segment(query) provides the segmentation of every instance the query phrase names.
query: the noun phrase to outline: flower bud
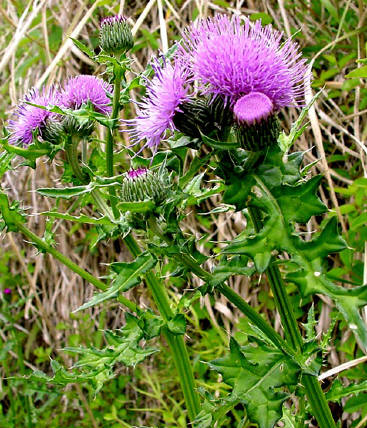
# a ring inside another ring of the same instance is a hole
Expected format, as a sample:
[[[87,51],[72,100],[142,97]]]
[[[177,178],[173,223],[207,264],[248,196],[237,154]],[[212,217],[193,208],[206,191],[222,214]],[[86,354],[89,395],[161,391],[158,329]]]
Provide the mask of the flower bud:
[[[120,55],[126,52],[132,48],[134,44],[134,41],[130,26],[129,25],[126,18],[117,14],[116,16],[106,17],[101,21],[100,32],[100,46],[106,53]]]
[[[55,114],[48,117],[45,123],[41,130],[41,135],[44,140],[52,144],[60,144],[63,139],[65,135],[63,123],[63,118],[59,115]]]
[[[200,138],[202,133],[207,135],[210,123],[210,119],[207,101],[203,99],[193,99],[184,102],[179,105],[179,110],[175,114],[173,118],[173,122],[177,130],[193,138]]]
[[[77,136],[81,138],[85,138],[89,136],[93,132],[94,126],[94,121],[90,119],[83,119],[77,118],[68,114],[63,117],[62,122],[63,129],[65,134],[71,136]]]
[[[233,113],[237,123],[235,128],[238,140],[245,150],[256,152],[261,151],[276,144],[279,136],[280,130],[279,122],[277,116],[274,111],[274,107],[272,102],[265,94],[258,92],[252,92],[238,99],[233,108]]]
[[[140,168],[136,169],[133,169],[125,173],[125,177],[122,183],[121,192],[122,199],[127,202],[140,202],[150,200],[158,205],[168,196],[169,188],[169,178],[165,172],[157,171],[152,171],[145,168]]]

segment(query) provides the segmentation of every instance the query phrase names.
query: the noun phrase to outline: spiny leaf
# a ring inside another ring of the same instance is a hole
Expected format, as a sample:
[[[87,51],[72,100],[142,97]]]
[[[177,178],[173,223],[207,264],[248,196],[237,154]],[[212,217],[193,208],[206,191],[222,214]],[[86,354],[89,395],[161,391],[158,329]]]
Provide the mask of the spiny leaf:
[[[37,189],[37,192],[43,196],[51,197],[56,198],[70,199],[76,196],[79,196],[83,194],[88,193],[92,190],[91,189],[89,185],[85,185],[83,186],[78,186],[63,188],[41,188]]]
[[[46,211],[41,213],[42,215],[49,216],[49,217],[62,219],[78,223],[87,224],[106,225],[110,225],[112,224],[110,220],[109,219],[105,217],[97,218],[90,217],[85,215],[75,216],[65,213],[60,213],[56,211]]]
[[[301,223],[307,223],[312,216],[321,214],[328,210],[327,208],[322,202],[315,193],[319,186],[322,176],[313,176],[310,180],[296,186],[282,185],[275,190],[273,194],[279,205],[286,221],[295,221]]]
[[[91,300],[87,302],[77,309],[75,312],[94,306],[117,295],[118,292],[126,291],[138,284],[141,280],[141,276],[154,267],[156,260],[149,253],[143,253],[136,258],[135,261],[128,263],[119,263],[119,272],[116,278],[110,287],[105,291],[94,295]]]
[[[50,377],[39,371],[34,371],[30,378],[46,383],[56,384],[64,386],[73,383],[90,383],[94,389],[96,395],[103,385],[103,384],[114,377],[114,366],[119,363],[129,366],[134,366],[141,362],[148,356],[158,351],[152,348],[142,348],[139,344],[142,338],[146,338],[144,329],[140,327],[141,320],[126,312],[125,316],[126,322],[125,326],[120,329],[112,331],[108,330],[104,332],[108,346],[104,349],[77,347],[68,347],[63,349],[65,351],[80,355],[78,362],[68,371],[55,360],[51,360],[51,365],[54,375]]]
[[[238,256],[234,257],[229,261],[225,255],[220,262],[216,267],[212,273],[211,285],[215,286],[227,280],[230,276],[237,275],[243,275],[250,276],[255,272],[255,268],[247,266],[248,262],[247,258],[243,256]]]
[[[26,220],[24,216],[23,216],[15,206],[10,206],[8,198],[6,194],[0,190],[0,212],[8,230],[11,231],[18,231],[18,224],[23,224]]]
[[[153,210],[155,206],[154,202],[150,200],[145,200],[147,201],[133,202],[122,202],[118,203],[118,207],[123,211],[138,212],[142,213],[151,211]]]
[[[222,358],[208,363],[212,369],[222,374],[224,381],[233,387],[231,396],[236,398],[243,403],[246,407],[248,415],[251,421],[258,423],[260,428],[268,428],[273,426],[282,416],[282,404],[288,395],[278,390],[284,386],[290,387],[297,384],[299,375],[299,368],[281,352],[259,342],[257,347],[249,346],[241,348],[235,340],[231,337],[230,344],[230,354]]]
[[[230,182],[226,187],[226,189],[223,195],[223,202],[229,204],[236,206],[237,210],[241,210],[246,207],[247,203],[248,196],[254,184],[254,178],[250,175],[246,175],[242,177],[237,176],[233,175]]]
[[[251,204],[265,214],[262,227],[256,234],[234,240],[222,252],[229,254],[247,255],[252,258],[258,271],[263,272],[271,261],[271,255],[273,251],[286,251],[291,257],[291,261],[295,262],[296,268],[288,272],[287,279],[292,281],[300,288],[302,295],[306,296],[311,294],[320,293],[332,298],[362,347],[367,350],[367,330],[364,322],[359,312],[359,308],[367,304],[367,286],[355,287],[350,289],[335,285],[327,276],[323,259],[332,252],[340,251],[346,247],[345,241],[339,236],[335,217],[323,227],[320,234],[310,241],[305,241],[295,233],[293,221],[307,221],[312,214],[320,213],[325,208],[315,195],[316,185],[318,178],[310,180],[311,184],[304,183],[287,192],[283,183],[274,184],[269,178],[269,172],[264,171],[266,178],[257,174],[255,177],[257,186],[262,195],[251,193]],[[286,266],[293,266],[289,262]],[[271,186],[267,184],[271,182]]]
[[[356,384],[352,384],[348,386],[344,386],[340,380],[336,379],[333,383],[329,391],[327,392],[326,397],[328,401],[339,401],[340,399],[352,394],[357,394],[361,392],[367,392],[367,379],[361,382]]]
[[[71,37],[70,38],[79,50],[84,53],[90,58],[93,59],[95,56],[94,52],[89,48],[79,41],[78,40]]]

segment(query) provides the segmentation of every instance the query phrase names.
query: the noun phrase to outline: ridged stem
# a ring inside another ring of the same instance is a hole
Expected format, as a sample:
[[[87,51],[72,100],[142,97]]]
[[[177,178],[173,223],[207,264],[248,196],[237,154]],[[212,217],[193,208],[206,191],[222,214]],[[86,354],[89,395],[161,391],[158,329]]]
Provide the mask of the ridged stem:
[[[193,421],[200,410],[200,402],[198,394],[196,391],[194,378],[187,350],[182,335],[175,335],[165,328],[163,332],[170,347],[175,365],[178,372],[188,412],[189,419]],[[172,319],[174,314],[171,308],[168,295],[164,286],[152,272],[148,272],[145,277],[148,286],[159,311],[165,321]],[[136,257],[142,252],[131,234],[125,237],[124,241],[132,255]]]
[[[115,74],[114,84],[113,103],[111,119],[114,124],[118,120],[120,109],[120,95],[122,75],[122,71],[120,68]],[[113,144],[114,128],[107,130],[106,145],[106,172],[108,177],[114,176],[114,149]],[[115,217],[118,217],[118,211],[116,207],[116,193],[114,187],[109,187],[110,199],[111,207]]]
[[[57,260],[91,284],[102,291],[105,291],[108,287],[105,283],[96,278],[53,247],[46,243],[43,239],[39,237],[30,230],[21,222],[16,222],[16,225],[19,231],[23,233],[27,238],[39,248],[53,256]],[[119,296],[118,301],[123,304],[129,309],[135,313],[138,307],[132,302],[123,296]]]
[[[192,422],[200,410],[200,400],[195,388],[195,382],[188,354],[183,337],[172,334],[167,328],[163,329],[167,341],[170,348],[179,377],[183,392],[187,408],[189,418]],[[174,316],[171,309],[169,299],[165,288],[152,272],[148,272],[145,276],[146,282],[152,294],[153,298],[162,317],[166,322]],[[67,145],[67,152],[69,161],[76,176],[84,183],[86,178],[80,168],[77,153],[77,143]],[[120,109],[120,91],[122,74],[120,69],[115,75],[113,103],[112,120],[117,120]],[[108,129],[106,141],[106,166],[107,176],[113,176],[114,172],[113,167],[113,130]],[[136,257],[142,252],[131,234],[124,238],[124,241],[132,255]],[[110,219],[112,215],[108,213],[109,209],[105,203],[98,190],[91,191],[91,193],[97,205]],[[109,187],[110,201],[114,217],[117,218],[119,213],[116,207],[116,194],[113,188]]]
[[[245,300],[229,287],[223,283],[216,286],[216,289],[224,295],[235,306],[255,325],[280,349],[284,351],[287,355],[295,356],[295,353],[284,340]],[[191,255],[181,253],[174,256],[200,278],[207,282],[211,281],[213,275],[203,269]],[[169,237],[164,234],[154,217],[149,217],[149,225],[152,231],[169,245],[173,244]]]
[[[291,344],[293,349],[298,352],[302,349],[303,341],[294,312],[278,267],[274,264],[270,264],[266,271],[267,277],[274,296],[275,303],[279,313],[286,338]],[[332,428],[336,427],[331,412],[324,394],[316,377],[311,375],[304,374],[302,378],[302,383],[305,388],[306,392],[311,408],[320,428]],[[256,232],[259,232],[263,226],[261,214],[258,208],[249,206],[248,209],[250,215]]]

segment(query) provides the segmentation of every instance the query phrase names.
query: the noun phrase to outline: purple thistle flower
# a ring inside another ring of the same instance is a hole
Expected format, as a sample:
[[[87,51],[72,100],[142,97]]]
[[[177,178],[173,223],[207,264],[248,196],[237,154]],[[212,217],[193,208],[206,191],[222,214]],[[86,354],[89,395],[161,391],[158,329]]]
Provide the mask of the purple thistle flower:
[[[100,26],[102,27],[106,25],[111,25],[124,23],[128,20],[127,19],[125,16],[121,15],[116,15],[114,16],[110,16],[102,18],[100,22]]]
[[[3,291],[3,293],[7,295],[11,294],[12,290],[9,288],[5,288]]]
[[[250,125],[267,117],[272,113],[274,107],[272,101],[264,94],[260,92],[250,92],[249,94],[245,95],[238,100],[235,104],[233,108],[233,113],[239,123],[244,122]]]
[[[27,145],[31,143],[33,138],[33,133],[37,130],[42,137],[42,131],[46,124],[47,119],[57,116],[49,111],[27,104],[28,102],[46,107],[50,105],[57,105],[60,100],[60,93],[53,87],[48,89],[44,88],[41,91],[35,88],[32,89],[26,94],[14,113],[13,119],[9,120],[9,129],[11,134],[9,140],[11,144],[21,143]]]
[[[69,79],[65,85],[63,90],[61,93],[61,102],[62,106],[72,109],[79,109],[84,104],[91,103],[96,111],[102,114],[109,115],[112,111],[110,104],[110,100],[106,94],[107,93],[112,96],[113,89],[111,85],[99,78],[89,75],[80,75]]]
[[[125,121],[132,129],[130,132],[135,145],[146,139],[146,146],[156,148],[160,142],[165,136],[168,129],[175,130],[173,119],[176,112],[180,111],[180,104],[189,100],[188,91],[188,71],[176,63],[172,64],[165,61],[162,68],[157,59],[152,65],[155,75],[151,81],[147,83],[146,91],[146,95],[138,105],[138,115],[135,119]]]
[[[146,168],[139,168],[135,169],[132,169],[127,172],[127,178],[133,180],[140,176],[145,175],[149,172],[148,171]]]
[[[266,116],[287,106],[298,105],[303,97],[303,80],[308,68],[304,59],[300,59],[301,54],[296,43],[290,39],[281,44],[282,33],[275,30],[270,26],[262,27],[261,22],[257,20],[253,25],[247,17],[242,25],[239,17],[235,16],[231,19],[224,15],[217,15],[213,18],[209,18],[193,24],[184,35],[183,42],[176,55],[180,62],[191,68],[194,77],[199,83],[199,90],[205,94],[219,95],[233,107],[243,97],[251,93],[261,93],[267,97],[262,99],[266,107],[259,107],[259,119],[263,118],[266,110]],[[249,97],[235,108],[235,113],[240,117],[247,117]],[[254,95],[251,99],[261,102],[259,95]],[[251,122],[256,119],[255,111],[250,117]],[[273,109],[269,110],[269,100],[272,104]],[[242,113],[241,106],[245,109]]]

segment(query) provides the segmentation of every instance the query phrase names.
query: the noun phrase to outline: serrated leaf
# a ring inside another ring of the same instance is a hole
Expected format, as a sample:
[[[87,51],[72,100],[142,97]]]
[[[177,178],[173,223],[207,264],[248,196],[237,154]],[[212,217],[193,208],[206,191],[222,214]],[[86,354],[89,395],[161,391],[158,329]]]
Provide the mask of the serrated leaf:
[[[247,200],[253,185],[254,185],[254,178],[250,175],[246,175],[241,177],[233,175],[230,180],[227,184],[226,189],[223,195],[223,202],[227,204],[234,205],[236,206],[237,210],[241,210],[245,208],[247,204]]]
[[[367,65],[366,65],[356,69],[345,75],[346,78],[366,78],[367,76]]]
[[[288,272],[287,279],[295,283],[299,288],[303,296],[318,293],[326,295],[332,298],[362,347],[367,350],[367,329],[359,311],[360,307],[367,305],[367,286],[348,288],[337,286],[327,277],[323,260],[330,253],[344,249],[346,245],[343,239],[339,236],[335,218],[326,224],[319,235],[310,241],[305,241],[295,233],[292,221],[307,221],[312,214],[318,213],[325,208],[315,195],[317,178],[310,180],[312,184],[305,183],[287,191],[282,183],[284,176],[281,167],[276,167],[276,174],[280,173],[279,180],[269,180],[269,170],[264,170],[262,165],[255,177],[257,187],[262,196],[251,192],[251,204],[265,215],[261,229],[256,233],[245,238],[241,237],[232,241],[222,252],[229,254],[247,255],[252,258],[258,271],[262,273],[267,267],[267,262],[271,262],[271,255],[273,251],[286,251],[291,257],[291,261],[295,262],[296,268]]]
[[[73,383],[90,383],[94,389],[95,394],[100,390],[104,383],[113,378],[115,375],[113,369],[117,362],[129,366],[134,366],[141,362],[148,356],[158,351],[153,348],[142,348],[139,344],[142,338],[146,338],[144,331],[139,325],[141,321],[130,313],[125,314],[126,323],[121,329],[115,330],[108,330],[104,332],[108,346],[102,349],[98,349],[93,347],[86,348],[82,347],[70,347],[64,348],[64,351],[70,352],[79,355],[79,358],[71,370],[67,370],[63,367],[55,360],[51,360],[51,365],[54,375],[50,377],[39,371],[34,371],[30,378],[46,383],[56,384],[64,386]]]
[[[89,58],[94,59],[95,55],[95,54],[92,50],[76,39],[75,39],[71,37],[70,38],[79,50],[86,54]]]
[[[230,354],[222,358],[209,363],[211,369],[221,373],[224,381],[233,387],[231,395],[243,403],[246,407],[248,415],[251,421],[258,423],[260,428],[268,428],[273,426],[282,416],[282,404],[288,395],[278,390],[284,386],[290,387],[297,384],[299,375],[299,367],[279,351],[269,347],[264,344],[258,344],[258,347],[247,346],[241,349],[235,339],[231,338],[230,343]]]
[[[289,135],[286,135],[284,131],[280,135],[278,139],[278,143],[280,148],[283,153],[287,153],[289,150],[305,129],[305,126],[302,126],[302,123],[307,115],[309,110],[321,94],[322,92],[321,90],[315,94],[308,104],[303,108],[300,114],[295,122],[292,126]]]
[[[28,166],[34,169],[36,166],[36,160],[40,157],[47,155],[50,157],[54,156],[57,151],[59,150],[58,146],[53,146],[48,143],[44,142],[45,143],[36,142],[31,144],[26,148],[20,147],[12,144],[8,144],[5,140],[2,140],[2,147],[10,154],[20,156],[27,160],[22,164]]]
[[[337,221],[336,217],[332,217],[324,226],[319,234],[309,241],[304,241],[296,240],[295,242],[298,247],[306,257],[310,260],[320,259],[327,257],[329,254],[341,251],[348,247],[345,241],[339,234]]]
[[[340,380],[336,379],[332,384],[330,390],[326,393],[326,397],[328,401],[339,401],[340,399],[352,394],[357,394],[361,392],[367,392],[367,380],[361,382],[356,384],[352,384],[345,387]]]
[[[133,202],[119,202],[118,204],[118,208],[119,208],[123,211],[137,212],[142,213],[152,211],[155,207],[155,206],[154,202],[150,200],[145,200],[147,201]]]
[[[105,225],[109,225],[113,224],[111,222],[108,218],[104,217],[98,218],[90,217],[85,215],[75,216],[65,213],[61,213],[54,211],[46,211],[41,213],[43,215],[54,218],[62,219],[78,223],[85,224]]]
[[[224,256],[220,262],[215,268],[212,273],[210,281],[211,285],[215,286],[226,281],[230,277],[234,275],[244,275],[249,276],[255,273],[255,267],[248,267],[248,259],[243,256],[236,256],[229,260]]]
[[[11,231],[18,231],[18,225],[26,222],[25,218],[19,211],[15,206],[10,206],[8,198],[6,194],[0,191],[0,212],[8,230]]]
[[[186,328],[186,320],[184,315],[182,314],[176,314],[174,317],[167,322],[167,326],[170,332],[176,335],[181,335],[185,334]]]
[[[321,214],[328,210],[327,208],[322,202],[316,194],[315,194],[319,186],[322,176],[313,176],[310,180],[296,186],[282,185],[277,188],[273,193],[282,211],[284,217],[286,221],[295,221],[301,223],[307,223],[312,216]]]
[[[149,270],[153,268],[157,261],[149,253],[143,253],[136,258],[135,261],[128,263],[119,263],[119,269],[120,271],[115,279],[107,290],[103,292],[95,294],[92,299],[81,306],[75,312],[94,306],[114,297],[120,292],[126,291],[138,284],[141,280],[141,276],[145,274]]]
[[[201,137],[203,142],[213,148],[218,150],[222,150],[225,151],[237,149],[240,145],[237,141],[233,142],[223,142],[209,137],[201,133]]]
[[[51,197],[55,198],[70,199],[76,196],[79,196],[83,194],[88,193],[92,190],[90,186],[89,185],[85,185],[83,186],[78,186],[63,188],[41,188],[37,189],[37,192],[43,196]]]

